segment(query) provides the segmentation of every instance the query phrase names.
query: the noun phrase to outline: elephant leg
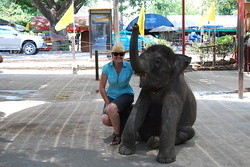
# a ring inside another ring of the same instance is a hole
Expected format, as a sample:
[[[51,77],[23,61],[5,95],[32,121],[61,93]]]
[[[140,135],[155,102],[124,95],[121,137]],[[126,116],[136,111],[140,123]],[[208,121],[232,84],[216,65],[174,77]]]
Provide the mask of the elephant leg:
[[[120,127],[121,135],[123,131],[126,124],[128,118],[130,114],[133,107],[133,105],[131,105],[131,106],[127,108],[124,112],[119,113],[120,117]]]
[[[184,143],[192,138],[195,134],[195,133],[194,129],[190,126],[184,126],[178,130],[176,134],[175,143],[175,145],[179,145]],[[158,136],[152,136],[148,139],[147,143],[148,147],[154,149],[159,148],[160,144],[160,137]]]
[[[175,151],[174,146],[175,148],[175,140],[177,125],[177,123],[179,119],[181,111],[180,106],[183,106],[178,102],[182,101],[180,99],[179,101],[177,96],[170,96],[172,97],[167,97],[167,99],[164,103],[161,113],[162,121],[162,131],[160,137],[160,141],[159,152],[157,156],[157,161],[161,163],[171,163],[175,161],[176,159]]]
[[[191,139],[195,134],[195,133],[194,129],[190,126],[183,126],[179,128],[176,135],[175,144],[176,145],[182,144]]]
[[[147,142],[147,146],[152,149],[154,149],[159,148],[160,144],[160,137],[158,136],[151,136],[148,140]]]
[[[137,136],[137,132],[139,128],[142,124],[146,116],[148,109],[147,100],[145,100],[139,96],[139,97],[131,112],[131,113],[128,119],[122,134],[121,141],[119,148],[119,153],[125,155],[129,155],[134,153],[135,151],[135,145]]]

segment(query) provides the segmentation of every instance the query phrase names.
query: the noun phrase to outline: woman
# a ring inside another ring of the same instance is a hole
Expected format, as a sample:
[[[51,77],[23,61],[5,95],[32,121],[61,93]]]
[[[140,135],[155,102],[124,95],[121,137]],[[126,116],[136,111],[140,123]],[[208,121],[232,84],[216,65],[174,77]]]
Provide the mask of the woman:
[[[99,90],[102,97],[105,102],[104,109],[102,116],[102,120],[103,124],[108,126],[112,126],[114,131],[113,136],[113,141],[109,144],[114,145],[119,144],[121,139],[121,125],[120,114],[127,111],[131,106],[134,100],[134,93],[132,88],[129,83],[133,74],[133,70],[129,62],[125,61],[124,60],[125,51],[123,46],[119,43],[113,46],[111,54],[112,54],[112,61],[103,66],[99,84]],[[109,86],[106,92],[106,84],[108,82]]]

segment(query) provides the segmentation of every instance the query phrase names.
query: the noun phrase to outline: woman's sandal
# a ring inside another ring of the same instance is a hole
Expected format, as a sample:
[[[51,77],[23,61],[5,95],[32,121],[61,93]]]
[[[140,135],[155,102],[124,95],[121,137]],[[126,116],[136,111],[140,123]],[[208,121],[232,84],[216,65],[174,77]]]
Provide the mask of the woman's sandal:
[[[109,144],[112,145],[116,145],[120,144],[121,140],[121,136],[119,135],[113,134],[113,141]]]

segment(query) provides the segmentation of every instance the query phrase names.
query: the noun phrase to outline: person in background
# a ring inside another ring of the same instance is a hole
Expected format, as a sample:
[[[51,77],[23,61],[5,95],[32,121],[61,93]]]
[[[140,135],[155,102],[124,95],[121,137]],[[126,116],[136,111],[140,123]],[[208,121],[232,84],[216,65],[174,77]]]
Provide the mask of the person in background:
[[[123,112],[130,112],[129,107],[130,108],[134,100],[134,92],[130,84],[130,81],[133,74],[134,73],[132,68],[130,62],[124,61],[125,51],[124,46],[120,43],[118,43],[113,46],[111,54],[113,60],[103,66],[99,84],[99,90],[105,104],[101,118],[104,125],[111,126],[113,127],[113,139],[110,145],[115,145],[120,144],[121,138],[121,120],[120,116],[121,116]],[[108,89],[105,88],[108,81]]]
[[[238,47],[237,40],[235,36],[233,36],[232,39],[232,51],[233,57],[237,62],[238,56],[237,58]]]
[[[3,61],[3,58],[0,54],[0,63],[4,62]]]
[[[196,30],[192,30],[192,31],[188,36],[190,41],[191,40],[193,42],[199,42],[200,38],[200,37],[196,32]]]
[[[207,44],[208,42],[209,44],[208,40],[209,42],[209,37],[207,31],[204,31],[203,37],[202,40],[203,38],[203,43]]]

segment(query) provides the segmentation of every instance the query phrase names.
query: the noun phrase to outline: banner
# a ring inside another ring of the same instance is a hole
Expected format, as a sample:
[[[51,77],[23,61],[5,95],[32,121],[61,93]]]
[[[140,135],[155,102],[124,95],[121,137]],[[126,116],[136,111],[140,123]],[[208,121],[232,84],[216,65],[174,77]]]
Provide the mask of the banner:
[[[215,21],[215,4],[213,3],[210,7],[208,11],[204,14],[203,14],[201,18],[197,24],[198,27],[200,27],[206,22],[211,21]]]
[[[140,11],[138,20],[137,24],[139,25],[139,29],[140,35],[144,36],[144,29],[145,17],[145,13],[144,4],[143,4]]]
[[[210,7],[208,11],[208,21],[215,21],[215,4],[213,3]]]
[[[56,31],[59,31],[64,29],[70,24],[74,22],[74,9],[73,2],[70,7],[68,9],[63,16],[56,25],[55,28]]]

